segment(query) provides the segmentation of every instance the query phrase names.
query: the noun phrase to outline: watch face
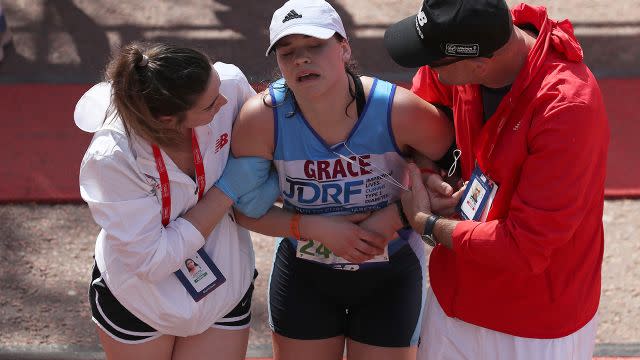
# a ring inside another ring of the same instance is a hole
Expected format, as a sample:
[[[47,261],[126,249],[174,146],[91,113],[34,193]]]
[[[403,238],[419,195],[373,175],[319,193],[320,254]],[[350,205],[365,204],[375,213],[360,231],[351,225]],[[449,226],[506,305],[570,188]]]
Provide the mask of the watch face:
[[[422,240],[428,245],[435,248],[436,242],[433,236],[429,235],[421,235]]]

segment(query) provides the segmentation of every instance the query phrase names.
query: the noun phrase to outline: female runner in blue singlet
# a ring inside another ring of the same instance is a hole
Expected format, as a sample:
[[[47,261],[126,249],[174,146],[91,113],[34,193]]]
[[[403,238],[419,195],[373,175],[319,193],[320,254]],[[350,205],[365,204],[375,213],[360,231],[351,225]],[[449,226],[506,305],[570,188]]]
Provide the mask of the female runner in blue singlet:
[[[341,359],[346,345],[348,359],[415,359],[424,296],[425,282],[424,249],[420,237],[410,230],[404,230],[397,203],[402,191],[407,189],[406,158],[418,153],[430,159],[440,159],[453,141],[452,125],[443,113],[405,89],[379,79],[355,75],[349,68],[351,49],[340,18],[331,5],[322,0],[291,0],[274,12],[270,29],[270,44],[266,54],[274,52],[283,78],[271,84],[266,91],[251,98],[244,105],[234,127],[232,150],[235,156],[257,156],[273,160],[278,173],[284,211],[272,211],[247,225],[254,230],[272,236],[290,234],[277,244],[269,288],[269,311],[275,359]],[[338,234],[339,229],[321,224],[323,217],[365,212],[358,229],[377,232],[386,239],[383,244],[349,227],[350,234]]]

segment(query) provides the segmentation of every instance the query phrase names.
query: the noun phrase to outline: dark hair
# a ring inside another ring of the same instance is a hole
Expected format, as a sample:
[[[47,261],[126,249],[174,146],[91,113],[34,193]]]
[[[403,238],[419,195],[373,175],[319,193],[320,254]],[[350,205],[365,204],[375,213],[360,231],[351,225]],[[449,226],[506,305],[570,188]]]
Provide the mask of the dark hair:
[[[346,74],[352,78],[355,82],[355,78],[360,76],[357,65],[357,62],[351,57],[344,67]],[[298,109],[297,101],[295,99],[295,95],[285,82],[283,86],[285,93],[285,97],[290,96],[292,97],[294,106],[293,113],[290,113],[292,117]],[[355,89],[351,87],[351,82],[349,82],[349,93],[351,96],[351,101],[347,105],[345,109],[345,115],[348,115],[348,108],[356,99]],[[266,98],[269,94],[268,92],[264,92],[262,99],[264,104],[269,107],[276,107],[282,104],[274,104],[272,98],[270,104]],[[272,80],[267,83],[273,83],[282,76],[278,68],[274,69],[274,70],[274,75]],[[346,41],[346,39],[336,32],[333,37],[335,39],[339,42]],[[274,52],[277,47],[277,42],[274,46]],[[291,117],[288,114],[287,117]]]
[[[211,74],[211,61],[207,56],[196,50],[166,44],[134,42],[122,48],[107,66],[105,77],[112,85],[112,106],[110,113],[116,111],[123,121],[127,134],[133,133],[159,145],[173,145],[184,141],[179,128],[184,119],[184,113],[193,107],[198,98],[207,88]],[[158,119],[162,116],[178,116],[177,125],[172,125]]]

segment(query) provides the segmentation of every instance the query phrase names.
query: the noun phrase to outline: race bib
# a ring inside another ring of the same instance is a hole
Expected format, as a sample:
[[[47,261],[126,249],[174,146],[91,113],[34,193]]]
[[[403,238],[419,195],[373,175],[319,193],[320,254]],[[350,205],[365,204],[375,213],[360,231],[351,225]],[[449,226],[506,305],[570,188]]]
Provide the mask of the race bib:
[[[354,266],[344,266],[353,264],[343,258],[335,255],[332,251],[319,242],[311,240],[306,241],[298,241],[297,246],[296,256],[302,259],[319,263],[331,266],[337,269],[350,270],[357,270],[360,268],[355,263]],[[373,258],[363,263],[383,263],[389,261],[388,250],[388,246],[384,248],[384,253]]]

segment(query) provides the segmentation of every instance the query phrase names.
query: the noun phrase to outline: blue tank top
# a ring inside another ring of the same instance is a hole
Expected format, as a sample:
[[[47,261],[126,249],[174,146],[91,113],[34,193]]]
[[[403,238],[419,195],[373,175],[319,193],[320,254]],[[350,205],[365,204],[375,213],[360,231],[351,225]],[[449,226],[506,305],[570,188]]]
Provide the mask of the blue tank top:
[[[363,110],[345,141],[332,145],[327,144],[315,131],[297,108],[292,95],[285,86],[284,78],[270,84],[269,90],[272,101],[275,124],[274,138],[275,150],[273,156],[278,173],[282,199],[285,207],[303,214],[339,215],[379,210],[399,199],[402,190],[401,186],[407,187],[408,181],[407,164],[394,139],[391,124],[391,111],[396,85],[375,78]],[[400,231],[401,238],[388,243],[390,255],[405,243],[412,231]]]
[[[393,137],[391,126],[391,109],[396,86],[387,82],[375,79],[365,106],[349,135],[344,141],[334,145],[327,144],[315,131],[296,107],[290,94],[286,95],[285,80],[281,79],[271,85],[269,91],[274,104],[275,134],[274,162],[278,172],[281,191],[285,206],[303,214],[344,214],[378,210],[398,199],[402,190],[398,185],[406,186],[407,180],[406,163]]]

